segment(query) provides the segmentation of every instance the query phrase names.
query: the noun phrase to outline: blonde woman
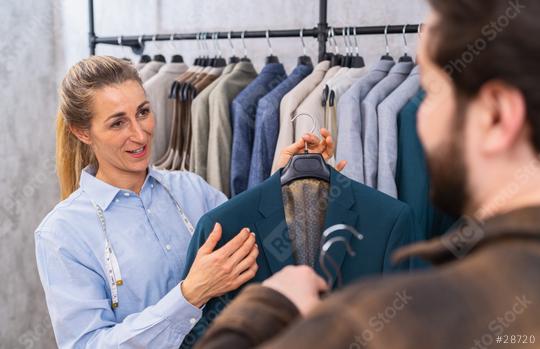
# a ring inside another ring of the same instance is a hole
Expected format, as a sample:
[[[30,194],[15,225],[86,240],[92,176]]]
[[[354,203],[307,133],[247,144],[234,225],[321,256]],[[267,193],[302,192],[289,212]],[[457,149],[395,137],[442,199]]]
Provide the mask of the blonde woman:
[[[218,223],[205,245],[199,250],[196,260],[185,279],[181,281],[188,246],[196,223],[203,214],[226,201],[226,197],[193,173],[174,171],[158,171],[148,166],[155,120],[137,71],[126,62],[112,57],[96,56],[79,62],[70,69],[60,86],[60,102],[57,123],[57,170],[63,200],[46,216],[35,233],[37,264],[57,342],[60,348],[177,348],[201,316],[201,309],[207,301],[239,287],[256,274],[258,249],[253,233],[244,229],[232,240],[219,249],[214,249],[222,233]],[[314,145],[309,149],[323,153],[327,159],[334,151],[328,132],[323,130],[324,139],[319,143],[315,135],[307,135],[283,152],[282,164],[286,163],[292,154],[302,150],[305,141]]]

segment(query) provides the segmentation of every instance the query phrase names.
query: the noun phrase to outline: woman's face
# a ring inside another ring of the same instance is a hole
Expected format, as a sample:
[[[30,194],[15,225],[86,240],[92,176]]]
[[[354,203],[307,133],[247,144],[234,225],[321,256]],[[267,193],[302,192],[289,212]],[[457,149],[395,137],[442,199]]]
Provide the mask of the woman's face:
[[[146,98],[144,90],[138,82],[130,80],[120,84],[111,85],[100,89],[95,92],[93,100],[93,115],[90,129],[87,133],[86,143],[91,145],[99,165],[99,171],[113,175],[120,172],[139,173],[146,170],[149,164],[155,120],[150,108],[149,102]]]

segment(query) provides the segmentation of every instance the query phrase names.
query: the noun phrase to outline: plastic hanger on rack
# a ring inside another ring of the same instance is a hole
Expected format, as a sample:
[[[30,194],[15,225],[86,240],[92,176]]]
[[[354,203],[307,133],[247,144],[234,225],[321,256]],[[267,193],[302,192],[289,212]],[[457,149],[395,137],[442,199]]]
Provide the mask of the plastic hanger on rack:
[[[173,56],[171,58],[171,62],[174,63],[183,63],[184,61],[183,56],[179,54],[173,54]],[[176,48],[174,44],[174,38],[175,34],[173,32],[170,37],[170,42],[173,49],[173,52],[176,51]]]
[[[353,27],[353,34],[355,50],[356,50],[355,54],[351,57],[350,68],[361,68],[365,67],[365,63],[364,59],[359,53],[359,47],[357,39],[356,27]]]
[[[219,45],[218,38],[219,34],[214,32],[213,36],[214,46],[217,52],[217,55],[214,61],[212,66],[215,67],[225,67],[227,64],[225,59],[223,58],[221,49]]]
[[[406,36],[406,31],[407,25],[408,24],[404,25],[402,35],[403,35],[404,45],[404,55],[399,58],[399,62],[413,62],[413,61],[412,57],[408,55],[408,46]]]
[[[153,56],[152,61],[159,62],[167,63],[166,62],[166,60],[163,54],[158,53]],[[152,38],[152,42],[153,42],[156,48],[157,48],[156,37],[157,39],[157,34],[154,34]]]
[[[279,61],[278,57],[273,55],[273,50],[271,45],[270,38],[269,30],[266,30],[266,37],[267,43],[269,50],[269,56],[266,57],[265,63],[268,64],[272,64],[279,63]]]
[[[228,33],[228,41],[231,48],[232,55],[233,56],[229,57],[229,63],[231,64],[238,63],[240,60],[240,58],[236,56],[235,50],[236,51],[231,38],[232,34],[230,30]]]
[[[243,46],[244,52],[244,57],[243,57],[239,60],[242,62],[251,62],[247,55],[247,48],[245,42],[245,32],[244,30],[241,34],[241,41]]]
[[[330,171],[322,155],[318,153],[309,153],[307,144],[306,142],[303,154],[294,154],[281,172],[281,185],[284,186],[296,180],[301,179],[310,178],[322,180],[326,182],[330,182]],[[316,126],[315,120],[311,115],[304,113],[294,116],[291,120],[293,123],[299,116],[307,116],[313,121],[313,127],[310,133],[314,133]]]
[[[386,25],[385,28],[384,33],[386,49],[386,54],[380,58],[382,59],[380,60],[389,60],[393,61],[394,60],[392,56],[390,55],[388,39],[388,25]]]
[[[151,57],[148,55],[144,54],[140,56],[139,63],[147,63],[151,61]],[[142,38],[143,40],[142,34],[140,37],[139,35],[138,41],[139,45],[141,48],[144,47]]]
[[[303,35],[303,30],[305,29],[300,29],[300,33],[299,34],[303,52],[303,55],[298,57],[297,65],[308,65],[312,66],[313,64],[311,59],[306,53],[306,48]]]
[[[336,66],[342,66],[344,59],[344,57],[340,54],[339,53],[339,48],[336,40],[335,37],[334,29],[330,27],[329,32],[329,42],[333,42],[334,48],[334,53],[330,59],[331,63],[330,65],[331,67]]]

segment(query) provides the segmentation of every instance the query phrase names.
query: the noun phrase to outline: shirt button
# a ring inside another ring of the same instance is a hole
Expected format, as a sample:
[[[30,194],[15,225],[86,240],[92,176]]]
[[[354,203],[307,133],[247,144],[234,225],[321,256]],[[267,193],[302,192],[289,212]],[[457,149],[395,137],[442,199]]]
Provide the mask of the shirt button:
[[[154,186],[154,184],[151,184],[151,188],[155,187]]]
[[[119,202],[119,201],[118,197],[116,200],[115,198],[115,202]]]
[[[151,214],[151,210],[149,209],[147,209],[147,213],[150,214]]]
[[[170,251],[172,247],[170,246],[172,245],[168,244],[165,246],[167,251]]]
[[[191,317],[190,322],[191,325],[195,325],[197,322],[198,321],[194,318],[192,318]]]
[[[131,195],[127,192],[124,192],[124,196],[128,197]]]

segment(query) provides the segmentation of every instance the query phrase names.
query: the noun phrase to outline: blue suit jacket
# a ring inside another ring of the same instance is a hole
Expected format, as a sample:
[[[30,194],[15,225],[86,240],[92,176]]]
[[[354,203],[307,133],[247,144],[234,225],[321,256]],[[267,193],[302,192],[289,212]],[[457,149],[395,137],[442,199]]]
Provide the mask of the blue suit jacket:
[[[414,218],[408,205],[364,185],[353,181],[331,168],[330,188],[325,221],[325,229],[336,224],[346,224],[354,227],[365,237],[361,241],[351,237],[350,233],[338,232],[331,236],[342,236],[350,242],[352,248],[357,254],[353,257],[348,255],[343,244],[335,244],[328,253],[336,262],[340,269],[344,286],[367,276],[411,268],[408,261],[394,266],[391,261],[391,255],[394,250],[413,241],[415,235]],[[188,251],[185,274],[189,271],[199,248],[206,240],[217,221],[222,225],[223,235],[216,249],[222,246],[229,241],[244,227],[248,227],[255,233],[260,253],[257,259],[259,268],[255,277],[247,283],[261,282],[288,265],[295,265],[288,233],[288,227],[285,219],[280,180],[281,171],[277,171],[274,175],[256,187],[237,196],[203,216],[199,221]],[[182,346],[189,349],[204,332],[209,324],[232,298],[240,291],[236,290],[218,298],[210,300],[204,308],[202,318],[185,339]],[[317,261],[315,269],[321,276],[325,277]]]
[[[249,173],[252,154],[254,133],[255,133],[255,121],[257,110],[257,104],[260,99],[286,79],[286,74],[283,65],[279,63],[272,63],[266,65],[256,79],[251,82],[233,101],[231,105],[231,121],[233,136],[231,155],[231,175],[230,180],[231,196],[236,195],[246,190],[248,186]]]

